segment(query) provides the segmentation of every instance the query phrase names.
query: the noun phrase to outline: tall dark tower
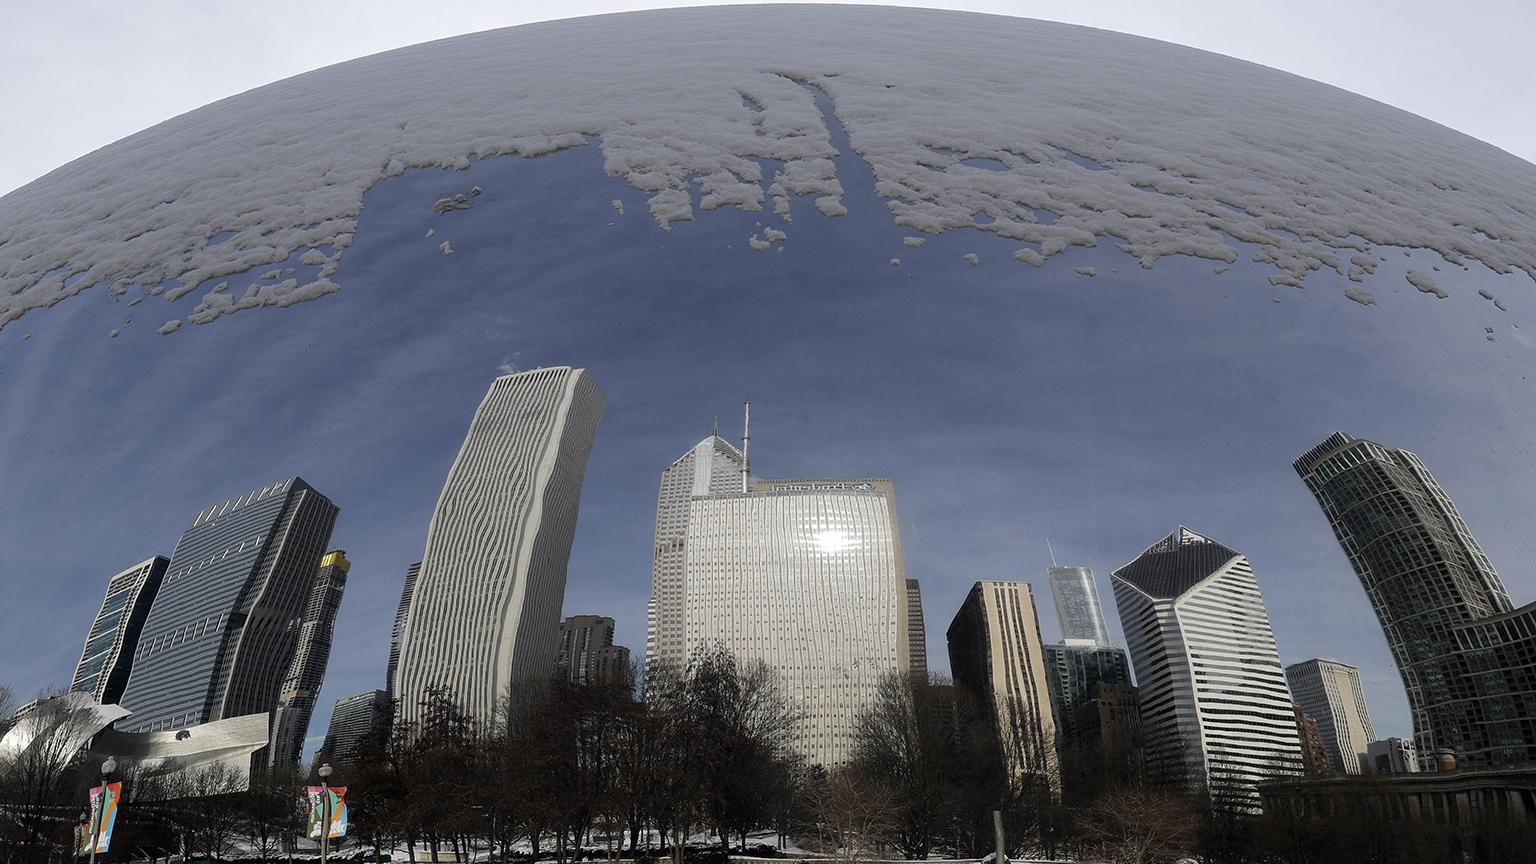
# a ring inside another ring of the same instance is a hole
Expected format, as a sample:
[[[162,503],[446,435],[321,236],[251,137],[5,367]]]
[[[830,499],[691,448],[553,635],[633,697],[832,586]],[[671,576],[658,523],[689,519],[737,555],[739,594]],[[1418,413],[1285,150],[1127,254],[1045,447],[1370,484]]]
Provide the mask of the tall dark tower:
[[[315,576],[339,511],[333,503],[296,476],[200,511],[176,545],[159,593],[141,633],[122,705],[135,713],[120,724],[121,731],[138,732],[180,729],[219,719],[273,711],[295,650],[299,628]]]
[[[1536,604],[1515,611],[1500,578],[1453,503],[1415,454],[1336,432],[1293,463],[1296,470],[1316,498],[1374,608],[1404,682],[1413,717],[1415,740],[1421,762],[1430,767],[1439,748],[1453,748],[1462,767],[1489,767],[1536,761],[1536,729],[1528,718],[1536,715],[1536,676],[1519,654],[1536,649]]]
[[[169,561],[164,556],[155,556],[115,575],[110,581],[102,604],[88,634],[70,689],[91,694],[95,701],[104,705],[118,703],[126,686],[139,637],[161,584]]]
[[[351,565],[343,550],[328,552],[321,560],[310,591],[309,599],[299,624],[297,645],[285,676],[272,722],[272,742],[268,749],[268,762],[272,767],[297,765],[331,653],[335,620],[342,598]]]
[[[392,626],[390,649],[386,673],[386,694],[392,700],[396,692],[396,679],[399,661],[401,644],[410,612],[415,585],[421,569],[422,562],[418,561],[408,566],[400,599]]]

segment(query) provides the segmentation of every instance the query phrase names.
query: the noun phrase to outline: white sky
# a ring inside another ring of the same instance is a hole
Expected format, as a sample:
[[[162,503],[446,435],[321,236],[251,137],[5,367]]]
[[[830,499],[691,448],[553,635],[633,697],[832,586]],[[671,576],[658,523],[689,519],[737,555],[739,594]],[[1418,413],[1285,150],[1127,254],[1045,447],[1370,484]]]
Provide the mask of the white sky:
[[[523,2],[444,0],[428,4],[385,0],[270,0],[244,4],[166,0],[0,0],[0,195],[106,143],[209,102],[315,68],[408,44],[513,24],[658,6],[715,5],[654,0],[578,0]],[[1100,0],[1090,3],[1040,2],[1036,0],[943,0],[922,5],[1059,20],[1163,39],[1281,68],[1396,105],[1536,161],[1536,113],[1530,110],[1531,83],[1536,81],[1536,55],[1528,41],[1536,26],[1536,5],[1525,0],[1295,0],[1261,3],[1254,0]]]

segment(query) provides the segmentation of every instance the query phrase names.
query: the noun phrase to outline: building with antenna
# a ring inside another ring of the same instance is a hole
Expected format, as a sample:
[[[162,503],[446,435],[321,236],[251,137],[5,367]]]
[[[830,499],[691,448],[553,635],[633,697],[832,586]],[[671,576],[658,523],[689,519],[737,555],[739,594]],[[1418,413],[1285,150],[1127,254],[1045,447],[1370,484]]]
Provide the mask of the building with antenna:
[[[717,426],[709,436],[697,443],[662,472],[658,495],[653,553],[651,594],[647,606],[646,669],[661,662],[679,668],[686,664],[684,601],[684,569],[690,502],[696,496],[724,494],[743,491],[742,478],[746,471],[744,453],[719,436]]]
[[[1053,599],[1064,642],[1089,644],[1095,647],[1112,647],[1093,571],[1088,567],[1056,566],[1053,553],[1053,562],[1047,573]]]

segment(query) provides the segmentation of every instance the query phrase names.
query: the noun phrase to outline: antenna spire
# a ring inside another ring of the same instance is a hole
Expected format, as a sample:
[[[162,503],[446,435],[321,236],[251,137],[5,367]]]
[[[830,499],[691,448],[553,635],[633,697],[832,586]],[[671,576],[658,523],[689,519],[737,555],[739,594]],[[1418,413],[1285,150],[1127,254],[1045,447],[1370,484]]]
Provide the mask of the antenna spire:
[[[741,473],[742,487],[741,491],[744,493],[748,492],[750,463],[748,454],[750,441],[750,400],[745,400],[744,405],[744,420],[742,454],[742,468]]]
[[[1047,536],[1046,541],[1050,555],[1052,567],[1058,566],[1057,563],[1053,548],[1048,537]]]
[[[717,416],[713,418],[711,434],[712,437],[718,437],[718,418]]]

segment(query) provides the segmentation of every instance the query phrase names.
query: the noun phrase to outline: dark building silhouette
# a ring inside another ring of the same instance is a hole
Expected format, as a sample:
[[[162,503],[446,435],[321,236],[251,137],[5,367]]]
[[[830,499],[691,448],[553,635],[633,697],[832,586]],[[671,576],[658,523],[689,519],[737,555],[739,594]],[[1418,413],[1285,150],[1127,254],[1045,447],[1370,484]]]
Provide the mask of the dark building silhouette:
[[[400,655],[401,643],[408,619],[415,586],[421,567],[421,561],[408,566],[400,599],[394,619],[391,632],[390,650],[386,673],[386,691],[393,699],[395,692],[396,678]]]
[[[200,511],[177,544],[139,640],[122,705],[135,713],[120,723],[120,731],[143,732],[175,730],[217,720],[273,711],[298,641],[298,621],[302,618],[318,567],[339,511],[337,506],[296,476]]]
[[[1073,736],[1061,742],[1061,755],[1063,780],[1067,796],[1081,802],[1090,802],[1107,788],[1138,785],[1143,777],[1141,716],[1137,688],[1127,683],[1096,682],[1076,705]]]
[[[169,560],[163,556],[156,556],[114,575],[109,582],[104,599],[87,635],[83,650],[71,683],[71,691],[89,693],[99,704],[118,704],[127,683],[140,634],[162,582]]]
[[[555,677],[573,684],[603,686],[623,681],[628,673],[630,658],[629,648],[613,645],[615,620],[606,616],[579,615],[566,618],[559,624],[559,644],[555,664]]]
[[[1334,775],[1333,761],[1327,748],[1318,722],[1302,710],[1300,705],[1293,706],[1301,744],[1303,775],[1309,778],[1329,777]]]
[[[386,691],[376,690],[341,698],[336,701],[324,740],[317,754],[317,760],[328,762],[334,765],[345,765],[354,763],[356,747],[365,743],[383,744],[387,739],[390,723],[390,700]]]
[[[1069,741],[1079,733],[1078,707],[1088,700],[1097,684],[1131,684],[1126,651],[1112,647],[1100,647],[1094,644],[1068,644],[1045,645],[1044,649],[1050,694],[1059,738]]]
[[[321,688],[331,651],[335,618],[339,609],[351,565],[343,550],[328,552],[321,560],[299,628],[296,648],[282,687],[273,717],[272,743],[267,751],[270,766],[296,765],[301,757],[313,710]]]
[[[1536,763],[1536,603],[1515,610],[1498,574],[1467,527],[1455,505],[1416,455],[1336,432],[1293,463],[1296,470],[1315,497],[1370,600],[1403,679],[1412,713],[1417,754],[1426,770],[1440,749],[1454,749],[1459,764],[1472,769]]]
[[[928,671],[926,645],[926,634],[919,579],[905,579],[907,595],[907,617],[910,676],[914,682],[927,682]]]

